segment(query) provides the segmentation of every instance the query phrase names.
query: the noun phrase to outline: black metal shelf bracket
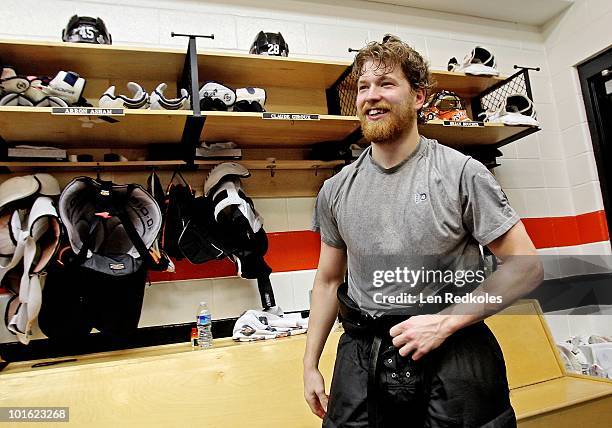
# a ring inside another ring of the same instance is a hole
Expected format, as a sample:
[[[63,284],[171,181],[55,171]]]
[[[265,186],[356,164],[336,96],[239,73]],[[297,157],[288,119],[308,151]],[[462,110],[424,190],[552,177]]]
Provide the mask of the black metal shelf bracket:
[[[503,101],[508,95],[517,94],[521,94],[526,96],[533,102],[530,80],[528,70],[538,70],[535,68],[514,66],[521,69],[506,79],[498,83],[483,91],[472,99],[471,108],[472,106],[472,114],[475,119],[479,117],[484,112],[488,110],[494,110],[501,105]],[[504,141],[498,145],[508,144]]]
[[[182,73],[180,79],[177,83],[177,94],[179,97],[181,88],[186,88],[190,96],[193,115],[187,117],[181,140],[181,145],[183,149],[183,157],[189,169],[194,167],[195,153],[195,149],[199,144],[199,140],[205,123],[206,117],[202,116],[200,108],[199,86],[198,65],[197,49],[196,38],[205,38],[214,39],[214,34],[208,35],[184,34],[172,32],[171,37],[188,37],[188,47]]]
[[[502,81],[485,90],[472,99],[471,108],[472,106],[472,114],[474,118],[478,118],[481,114],[487,110],[495,110],[502,104],[507,96],[515,94],[523,94],[533,102],[533,97],[529,74],[529,70],[540,71],[540,67],[525,67],[514,65],[514,69],[519,69],[519,71]],[[541,130],[539,127],[530,127],[522,131],[504,139],[495,144],[494,147],[497,148],[504,146]]]

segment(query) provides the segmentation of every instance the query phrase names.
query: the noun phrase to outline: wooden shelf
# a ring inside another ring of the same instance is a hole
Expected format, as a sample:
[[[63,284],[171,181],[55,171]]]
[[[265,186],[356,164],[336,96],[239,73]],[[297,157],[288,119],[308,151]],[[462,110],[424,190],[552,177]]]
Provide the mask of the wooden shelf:
[[[190,111],[125,110],[125,116],[113,116],[113,124],[96,117],[50,115],[51,108],[0,107],[0,136],[10,144],[31,143],[58,146],[64,148],[145,148],[149,144],[172,143],[179,145],[185,134],[191,142],[197,145],[198,119],[187,121],[194,114]],[[74,70],[90,80],[92,87],[126,79],[174,82],[181,77],[187,49],[158,49],[65,43],[0,40],[0,55],[6,63],[14,65],[22,74],[52,75],[59,70]],[[325,61],[200,51],[197,56],[200,80],[220,80],[233,86],[250,85],[269,88],[269,110],[288,112],[327,112],[325,89],[332,86],[352,64],[342,61]],[[320,115],[320,121],[263,120],[261,113],[202,112],[205,123],[199,139],[207,141],[233,141],[243,148],[290,148],[307,147],[317,142],[342,140],[359,128],[359,120],[353,116]],[[430,123],[418,127],[422,134],[453,147],[480,145],[500,145],[539,129],[521,126],[515,127],[492,124],[477,128],[448,127]],[[464,97],[472,97],[503,80],[499,77],[472,76],[444,71],[431,71],[438,88],[452,90]]]
[[[76,43],[0,40],[0,55],[5,63],[13,65],[21,74],[42,75],[53,75],[60,70],[71,70],[77,72],[87,79],[95,78],[125,80],[129,79],[174,82],[180,78],[183,68],[187,43],[184,49],[159,49],[81,44]],[[303,88],[330,88],[352,63],[343,61],[327,61],[263,56],[235,53],[198,52],[200,81],[215,80],[239,85]],[[431,71],[439,89],[452,90],[465,97],[472,97],[504,79],[500,77],[481,77],[443,71]]]
[[[271,169],[278,170],[304,170],[327,169],[332,169],[338,166],[345,164],[345,161],[339,160],[330,161],[310,160],[277,160],[273,162],[266,160],[253,160],[247,159],[245,160],[196,160],[195,164],[202,168],[209,168],[221,163],[228,161],[239,163],[249,170],[267,170]]]
[[[99,169],[106,170],[112,170],[117,169],[126,170],[147,170],[152,168],[161,169],[173,169],[187,164],[183,161],[176,160],[169,160],[167,161],[135,161],[113,162],[56,162],[0,162],[0,168],[7,168],[10,172],[25,171],[31,171],[44,169],[48,168],[53,171],[70,170],[95,170]]]
[[[452,72],[435,70],[431,70],[432,78],[434,85],[430,92],[434,93],[440,90],[444,90],[453,91],[463,98],[471,98],[478,95],[485,90],[505,80],[505,77],[476,76],[458,72]],[[349,102],[354,103],[356,96],[356,79],[351,76],[354,90],[354,94],[350,96],[346,94],[343,103]]]
[[[125,47],[71,43],[0,40],[0,55],[5,63],[14,66],[19,73],[33,75],[53,75],[60,70],[69,70],[77,72],[86,79],[95,78],[125,80],[129,79],[174,82],[180,79],[186,55],[187,42],[184,49],[160,49]],[[215,80],[248,86],[267,86],[301,88],[329,88],[352,63],[341,61],[326,61],[264,56],[234,53],[198,52],[200,82]]]
[[[243,148],[248,147],[273,147],[282,145],[287,147],[306,146],[323,141],[342,140],[354,131],[359,128],[359,120],[353,116],[320,115],[320,120],[293,121],[283,120],[270,120],[262,119],[262,113],[250,113],[216,112],[211,111],[202,113],[207,119],[200,139],[208,142],[219,141],[233,141]]]
[[[432,76],[435,81],[435,86],[432,91],[433,92],[444,89],[456,92],[460,97],[469,98],[476,96],[485,90],[502,81],[505,80],[505,77],[494,77],[467,75],[464,73],[441,71],[432,71]]]
[[[490,145],[497,146],[504,140],[515,137],[524,132],[536,131],[540,128],[529,126],[508,126],[497,123],[484,123],[484,127],[468,127],[446,126],[440,123],[431,123],[417,125],[419,128],[419,133],[429,138],[438,140],[442,144],[456,148],[479,145]]]
[[[130,147],[161,143],[180,143],[187,116],[193,115],[191,111],[143,110],[125,110],[125,116],[112,116],[118,122],[110,123],[92,116],[73,116],[51,115],[51,107],[19,107],[1,106],[0,111],[0,136],[9,143],[19,143],[40,142],[50,145],[56,145],[67,148],[76,147]],[[89,125],[88,120],[95,120],[92,127],[83,127]]]
[[[231,53],[221,53],[199,52],[198,57],[198,64],[200,81],[215,80],[235,85],[248,86],[306,88],[330,88],[347,68],[351,66],[350,62],[325,61],[304,59]]]
[[[178,80],[182,72],[187,46],[182,50],[119,47],[112,45],[94,45],[79,43],[48,42],[0,40],[0,55],[5,63],[14,66],[20,74],[35,75],[54,75],[61,70],[78,72],[85,79],[94,78],[117,79],[122,80],[133,79],[137,81],[144,79],[171,82]]]
[[[11,144],[36,143],[61,146],[66,148],[123,147],[145,147],[150,144],[169,143],[180,144],[186,119],[192,111],[125,110],[125,116],[112,116],[118,122],[110,123],[94,117],[88,117],[96,121],[92,127],[83,127],[88,116],[71,116],[51,115],[51,108],[14,107],[4,106],[0,108],[0,135]],[[319,115],[320,120],[291,121],[262,119],[262,113],[228,112],[203,112],[205,123],[200,139],[208,142],[221,141],[233,141],[243,148],[256,147],[306,147],[318,142],[342,140],[359,128],[359,120],[354,116]],[[470,145],[496,145],[525,131],[536,128],[525,126],[506,126],[499,124],[485,123],[483,127],[453,127],[431,122],[419,126],[420,133],[426,137],[436,139],[443,144],[455,147]]]

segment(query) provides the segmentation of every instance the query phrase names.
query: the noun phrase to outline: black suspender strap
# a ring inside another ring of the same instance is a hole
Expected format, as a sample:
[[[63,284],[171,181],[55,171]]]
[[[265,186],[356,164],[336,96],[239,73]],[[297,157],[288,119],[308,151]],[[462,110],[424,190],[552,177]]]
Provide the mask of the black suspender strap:
[[[368,364],[367,400],[368,418],[368,426],[371,428],[378,428],[378,405],[377,401],[378,397],[377,385],[378,363],[380,350],[382,339],[378,334],[374,334]]]

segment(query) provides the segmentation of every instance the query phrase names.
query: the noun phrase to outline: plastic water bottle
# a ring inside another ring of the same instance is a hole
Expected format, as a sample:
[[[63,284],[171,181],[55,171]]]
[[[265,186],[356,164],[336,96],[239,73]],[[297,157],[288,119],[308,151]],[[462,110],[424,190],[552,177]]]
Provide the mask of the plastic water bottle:
[[[202,301],[199,305],[197,316],[196,323],[198,334],[198,344],[200,349],[204,349],[212,347],[213,343],[213,337],[211,331],[212,318],[211,313],[206,302]]]

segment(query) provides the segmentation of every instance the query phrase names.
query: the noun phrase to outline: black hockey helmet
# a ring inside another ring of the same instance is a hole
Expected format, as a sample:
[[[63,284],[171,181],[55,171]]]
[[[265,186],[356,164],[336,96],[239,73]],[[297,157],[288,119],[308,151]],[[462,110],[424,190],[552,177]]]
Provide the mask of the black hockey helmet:
[[[273,33],[260,31],[257,35],[250,49],[249,53],[253,54],[275,56],[280,56],[287,57],[289,53],[289,48],[281,33]]]
[[[112,44],[112,38],[101,18],[97,18],[73,15],[70,19],[65,29],[62,30],[62,40],[66,42],[102,44]]]

